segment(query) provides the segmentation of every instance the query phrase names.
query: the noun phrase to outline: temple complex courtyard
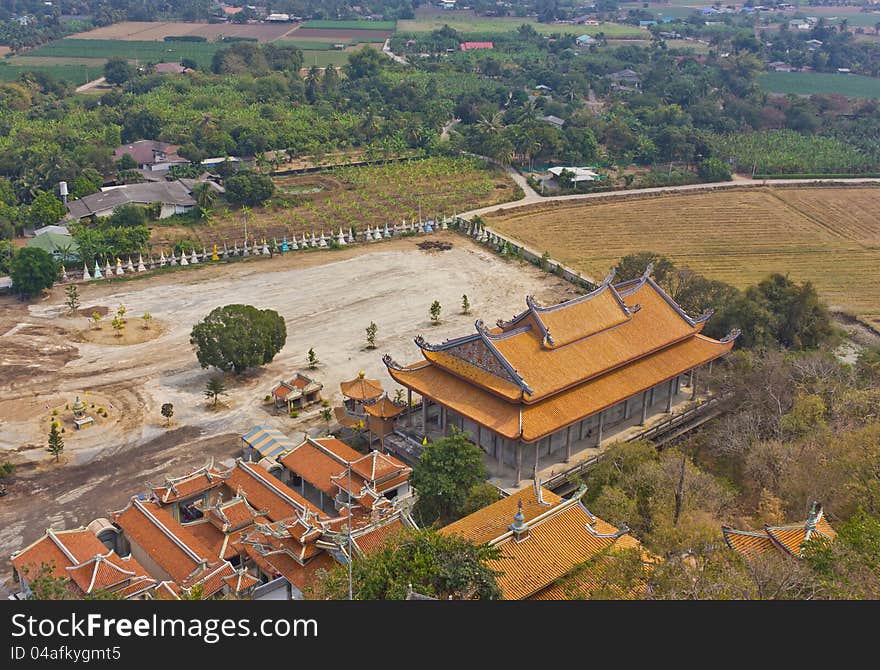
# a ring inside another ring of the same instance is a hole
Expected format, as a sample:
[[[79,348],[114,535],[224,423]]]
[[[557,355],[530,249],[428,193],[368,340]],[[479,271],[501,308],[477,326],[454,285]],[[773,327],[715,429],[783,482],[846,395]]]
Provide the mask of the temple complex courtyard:
[[[503,260],[465,237],[446,231],[431,237],[453,243],[449,251],[423,251],[416,246],[424,237],[406,238],[332,251],[320,251],[184,269],[162,275],[80,284],[81,315],[68,317],[63,288],[57,287],[41,301],[23,305],[11,297],[0,298],[0,460],[18,464],[17,472],[0,504],[0,565],[3,569],[10,553],[38,537],[48,526],[74,528],[123,505],[131,494],[145,489],[145,483],[201,464],[213,456],[219,463],[240,454],[238,436],[259,424],[270,424],[287,433],[327,431],[320,404],[295,418],[278,413],[264,399],[274,385],[299,370],[324,384],[323,396],[334,407],[342,402],[338,384],[363,370],[368,378],[379,379],[392,398],[396,387],[380,358],[386,353],[400,360],[411,360],[417,352],[412,338],[420,334],[437,343],[473,328],[474,319],[508,318],[519,310],[527,293],[549,305],[579,294],[572,285],[529,264]],[[189,341],[191,327],[216,306],[240,302],[278,311],[287,321],[287,343],[271,364],[237,377],[226,375],[227,395],[213,411],[203,394],[206,382],[218,371],[200,368]],[[127,331],[142,328],[141,316],[149,311],[160,334],[141,343],[119,344],[84,337],[92,311],[105,311],[104,331],[120,303],[126,306]],[[53,417],[64,425],[65,450],[58,464],[45,450],[48,429]],[[69,408],[80,395],[95,423],[80,430],[74,429]],[[367,350],[365,330],[371,320],[378,325],[377,349]],[[431,325],[428,309],[435,299],[442,304],[441,324]],[[313,348],[320,362],[316,370],[307,369],[308,348]],[[174,413],[169,423],[160,413],[162,403],[173,403]],[[461,294],[468,294],[472,313],[461,314]]]

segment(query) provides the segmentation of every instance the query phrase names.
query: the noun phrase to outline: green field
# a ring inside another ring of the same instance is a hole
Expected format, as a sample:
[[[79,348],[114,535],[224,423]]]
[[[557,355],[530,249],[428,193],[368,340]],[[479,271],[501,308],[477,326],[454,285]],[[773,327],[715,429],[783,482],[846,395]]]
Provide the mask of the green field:
[[[765,90],[775,93],[804,95],[819,94],[837,94],[849,97],[880,98],[880,79],[860,75],[805,72],[770,72],[759,75],[758,81]]]
[[[34,71],[44,72],[58,80],[71,82],[75,85],[79,85],[95,79],[103,75],[103,66],[65,65],[52,64],[44,65],[12,65],[0,61],[0,81],[15,81],[23,72]]]
[[[99,58],[124,57],[131,61],[150,62],[178,62],[183,58],[192,59],[202,67],[209,67],[214,53],[226,45],[219,43],[202,43],[108,40],[63,39],[42,46],[28,53],[28,57],[79,58]]]
[[[357,20],[345,21],[319,20],[311,20],[302,24],[301,28],[305,29],[352,30],[378,30],[391,31],[395,30],[395,21],[361,21]]]
[[[647,34],[634,26],[607,23],[597,26],[588,26],[568,24],[553,24],[539,23],[529,18],[505,17],[487,17],[475,16],[470,12],[446,11],[427,14],[411,20],[401,20],[397,22],[397,31],[407,33],[429,32],[442,28],[445,24],[462,33],[477,33],[510,32],[517,30],[522,24],[528,24],[541,34],[568,33],[580,35],[585,34],[594,35],[601,32],[610,37],[637,37]]]
[[[303,54],[303,67],[309,67],[316,65],[319,67],[324,67],[328,65],[341,66],[348,63],[348,58],[351,53],[350,51],[331,50],[333,51],[305,51]]]
[[[281,47],[295,47],[305,51],[318,51],[333,50],[333,45],[336,43],[349,45],[355,42],[347,39],[343,39],[338,42],[333,42],[316,40],[296,39],[286,39],[282,40],[277,40],[271,44]]]

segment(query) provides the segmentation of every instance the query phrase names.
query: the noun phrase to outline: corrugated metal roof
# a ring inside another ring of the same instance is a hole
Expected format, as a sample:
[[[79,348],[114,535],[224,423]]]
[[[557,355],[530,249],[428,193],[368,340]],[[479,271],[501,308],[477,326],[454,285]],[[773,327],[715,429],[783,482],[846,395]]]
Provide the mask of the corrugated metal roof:
[[[242,440],[255,450],[263,458],[275,458],[287,451],[294,449],[298,444],[279,430],[268,426],[256,426],[247,433],[242,436]]]

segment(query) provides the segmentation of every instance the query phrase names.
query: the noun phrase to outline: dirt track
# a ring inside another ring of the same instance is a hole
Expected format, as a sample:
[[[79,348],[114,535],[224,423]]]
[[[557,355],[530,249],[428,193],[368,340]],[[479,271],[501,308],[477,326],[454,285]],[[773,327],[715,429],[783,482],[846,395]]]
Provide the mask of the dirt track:
[[[79,287],[84,312],[126,304],[130,329],[146,310],[167,327],[159,338],[127,347],[78,341],[71,335],[88,326],[86,317],[66,317],[63,290],[56,288],[44,300],[25,306],[8,297],[0,300],[0,459],[22,464],[0,502],[0,569],[11,552],[38,537],[49,524],[57,528],[84,524],[121,506],[133,494],[143,491],[145,480],[160,481],[163,472],[178,473],[212,455],[224,459],[237,455],[237,436],[258,424],[269,423],[289,432],[326,429],[315,409],[295,419],[271,413],[262,400],[277,380],[300,368],[324,383],[324,395],[334,406],[340,402],[339,383],[363,370],[393,393],[394,386],[380,359],[384,352],[405,363],[420,358],[412,339],[418,333],[435,342],[472,331],[476,317],[491,323],[521,310],[528,292],[549,304],[573,295],[572,286],[529,265],[506,263],[462,236],[444,232],[432,238],[453,242],[451,251],[419,251],[416,237],[348,248],[181,270],[171,274],[126,281],[93,282]],[[287,320],[287,344],[270,365],[237,378],[227,376],[228,397],[219,411],[210,411],[202,392],[213,371],[200,369],[188,340],[192,325],[216,306],[238,302],[277,310]],[[87,391],[87,400],[108,406],[108,416],[91,429],[65,431],[65,463],[56,466],[44,449],[51,408],[60,408]],[[378,326],[377,349],[365,350],[365,329],[372,319]],[[443,307],[441,326],[431,326],[428,307],[435,298]],[[313,346],[321,362],[317,371],[305,371],[306,353]],[[170,430],[158,411],[163,402],[173,402],[174,414]],[[473,313],[460,315],[461,295],[467,292]]]

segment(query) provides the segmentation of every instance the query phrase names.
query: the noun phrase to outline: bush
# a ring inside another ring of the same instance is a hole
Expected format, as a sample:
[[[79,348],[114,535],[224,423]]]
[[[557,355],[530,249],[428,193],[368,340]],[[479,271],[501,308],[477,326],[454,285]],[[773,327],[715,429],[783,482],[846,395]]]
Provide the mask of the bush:
[[[224,183],[226,190],[226,198],[233,204],[252,206],[261,205],[273,195],[275,187],[270,177],[248,170],[243,170],[226,179]]]
[[[720,159],[712,157],[701,162],[698,167],[698,173],[701,179],[707,182],[716,182],[729,181],[731,178],[731,172],[729,166]]]
[[[299,412],[295,410],[291,410],[293,411],[290,411],[290,417],[292,418],[296,418],[299,416]]]
[[[193,35],[168,35],[163,38],[163,41],[170,42],[206,42],[207,38],[203,36]]]

